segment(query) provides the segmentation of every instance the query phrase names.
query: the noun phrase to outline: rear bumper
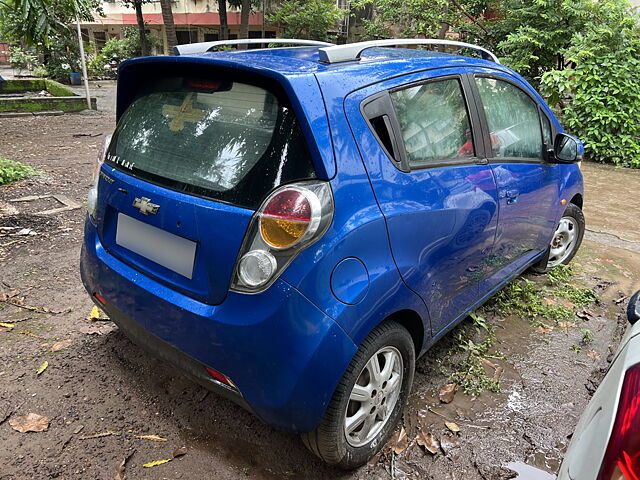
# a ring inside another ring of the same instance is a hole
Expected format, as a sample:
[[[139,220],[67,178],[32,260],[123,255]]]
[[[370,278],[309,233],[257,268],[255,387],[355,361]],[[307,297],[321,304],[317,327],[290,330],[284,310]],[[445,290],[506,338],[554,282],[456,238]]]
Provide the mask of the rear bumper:
[[[98,291],[108,302],[106,306],[101,306],[132,340],[146,347],[202,384],[245,406],[271,426],[300,434],[314,429],[320,421],[336,386],[357,348],[340,327],[294,288],[282,280],[278,280],[265,292],[253,296],[230,292],[222,304],[214,306],[202,303],[164,286],[125,264],[105,251],[96,234],[95,227],[87,220],[81,258],[81,274],[84,285],[90,295]],[[230,378],[238,387],[240,394],[212,380],[204,366],[209,366]]]

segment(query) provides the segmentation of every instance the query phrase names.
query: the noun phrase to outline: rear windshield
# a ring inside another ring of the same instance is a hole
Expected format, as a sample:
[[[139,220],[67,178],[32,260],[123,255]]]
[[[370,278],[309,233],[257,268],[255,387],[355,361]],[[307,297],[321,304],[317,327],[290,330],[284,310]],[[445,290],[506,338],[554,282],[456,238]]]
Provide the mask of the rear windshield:
[[[244,83],[174,77],[162,80],[152,88],[141,93],[129,106],[119,121],[106,156],[107,163],[133,175],[173,189],[242,206],[256,208],[269,191],[282,184],[315,177],[307,145],[293,111],[286,101],[265,89]]]

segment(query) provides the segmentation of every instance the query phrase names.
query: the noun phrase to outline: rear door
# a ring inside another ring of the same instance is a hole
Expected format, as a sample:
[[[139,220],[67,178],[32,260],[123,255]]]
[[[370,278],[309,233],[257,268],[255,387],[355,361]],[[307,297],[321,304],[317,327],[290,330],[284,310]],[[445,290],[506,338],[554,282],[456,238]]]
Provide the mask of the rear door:
[[[226,75],[220,78],[212,74],[204,76],[181,74],[150,79],[141,83],[140,90],[120,118],[107,152],[100,185],[97,222],[99,236],[106,249],[141,273],[149,276],[185,294],[211,304],[221,303],[227,294],[236,258],[252,215],[268,193],[280,184],[316,177],[307,144],[292,108],[283,92],[267,90],[259,80],[232,80]]]
[[[345,103],[346,113],[357,141],[379,205],[386,219],[393,256],[404,282],[425,300],[429,311],[434,335],[441,331],[478,299],[479,283],[486,277],[483,260],[492,250],[497,223],[497,192],[492,170],[485,162],[478,117],[474,104],[469,102],[469,89],[463,69],[456,69],[443,76],[429,72],[412,75],[373,86],[350,95]]]
[[[550,122],[531,93],[514,79],[502,75],[475,74],[470,82],[477,93],[478,108],[484,129],[485,151],[498,185],[499,209],[499,219],[492,265],[497,273],[485,288],[489,289],[494,284],[498,283],[509,273],[525,265],[548,246],[555,227],[555,214],[559,200],[558,196],[559,166],[546,162],[547,149],[552,148],[553,133]]]

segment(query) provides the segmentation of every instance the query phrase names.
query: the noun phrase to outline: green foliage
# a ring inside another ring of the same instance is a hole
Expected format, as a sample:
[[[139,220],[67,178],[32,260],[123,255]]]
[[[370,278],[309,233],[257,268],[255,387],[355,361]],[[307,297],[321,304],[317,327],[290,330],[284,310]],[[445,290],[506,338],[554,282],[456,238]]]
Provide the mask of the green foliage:
[[[525,278],[519,278],[505,286],[485,307],[488,310],[502,316],[513,316],[522,317],[532,322],[540,322],[541,318],[545,320],[549,319],[557,322],[571,318],[575,312],[564,306],[545,299],[545,290],[541,288],[537,283]]]
[[[35,169],[19,162],[0,157],[0,185],[7,185],[29,177],[38,173]]]
[[[594,342],[595,338],[593,335],[592,331],[589,329],[582,329],[581,332],[583,336],[581,340],[581,344],[586,345],[588,345]]]
[[[410,38],[418,36],[424,36],[428,38],[443,38],[446,32],[450,29],[462,34],[482,37],[484,28],[479,17],[487,7],[487,0],[463,0],[457,1],[437,0],[352,0],[351,5],[352,9],[363,9],[370,6],[374,13],[372,18],[363,20],[364,38],[382,38],[395,37]]]
[[[268,17],[268,22],[279,25],[283,29],[282,36],[285,38],[302,38],[316,40],[328,40],[328,32],[335,30],[338,24],[345,15],[344,11],[336,7],[336,2],[333,0],[284,0],[276,12]]]
[[[454,370],[449,376],[451,381],[458,384],[465,394],[475,396],[486,390],[493,392],[500,392],[500,379],[488,377],[485,368],[485,360],[495,343],[495,334],[494,327],[488,323],[486,319],[476,314],[472,314],[471,317],[473,329],[466,327],[459,329],[455,335],[455,344],[448,357],[451,358],[456,352],[464,355],[462,362],[453,365]]]
[[[47,70],[43,65],[39,65],[34,68],[32,72],[34,76],[40,78],[44,78],[48,76],[49,75]]]
[[[40,44],[47,46],[51,38],[61,34],[73,37],[73,25],[77,13],[82,20],[93,21],[92,11],[101,11],[100,0],[1,0],[0,5],[0,37],[23,42],[33,46]]]
[[[64,82],[69,82],[68,74],[72,72],[78,72],[81,70],[79,50],[75,37],[63,35],[55,35],[51,37],[49,42],[45,49],[47,60],[45,66],[49,74],[49,77],[57,81]]]
[[[570,68],[552,70],[542,76],[542,90],[561,111],[565,126],[585,142],[585,151],[590,158],[600,162],[610,162],[618,165],[640,168],[640,34],[637,18],[629,14],[627,6],[618,1],[600,2],[601,10],[598,23],[591,23],[582,31],[574,35],[566,54],[567,58],[571,63]]]
[[[141,43],[138,29],[133,27],[127,27],[123,29],[123,39],[112,38],[107,41],[99,54],[90,58],[87,63],[88,77],[96,79],[114,78],[114,74],[109,65],[109,61],[115,56],[119,57],[120,61],[137,56],[141,55]],[[157,45],[159,41],[158,37],[154,35],[147,35],[147,40],[149,47]]]
[[[11,46],[9,52],[10,50],[10,63],[12,67],[17,70],[29,70],[33,68],[37,61],[37,57],[31,53],[24,50],[18,46]]]

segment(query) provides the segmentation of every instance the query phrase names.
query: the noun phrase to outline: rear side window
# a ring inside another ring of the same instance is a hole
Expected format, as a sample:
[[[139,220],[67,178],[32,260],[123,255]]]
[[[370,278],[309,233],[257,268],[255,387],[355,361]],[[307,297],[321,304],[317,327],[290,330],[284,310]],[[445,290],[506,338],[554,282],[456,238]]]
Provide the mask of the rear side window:
[[[538,106],[528,95],[517,87],[507,82],[491,78],[480,77],[476,80],[487,121],[490,134],[494,157],[510,157],[543,159],[542,135]]]
[[[136,176],[173,189],[251,208],[257,207],[269,191],[283,183],[315,177],[309,151],[303,134],[292,109],[282,98],[262,88],[244,83],[174,77],[162,80],[138,96],[125,111],[118,124],[106,157],[107,163]]]
[[[432,164],[462,157],[470,157],[475,155],[469,118],[461,85],[458,79],[446,79],[416,86],[393,92],[391,96],[403,136],[409,165],[413,168],[427,167]]]

